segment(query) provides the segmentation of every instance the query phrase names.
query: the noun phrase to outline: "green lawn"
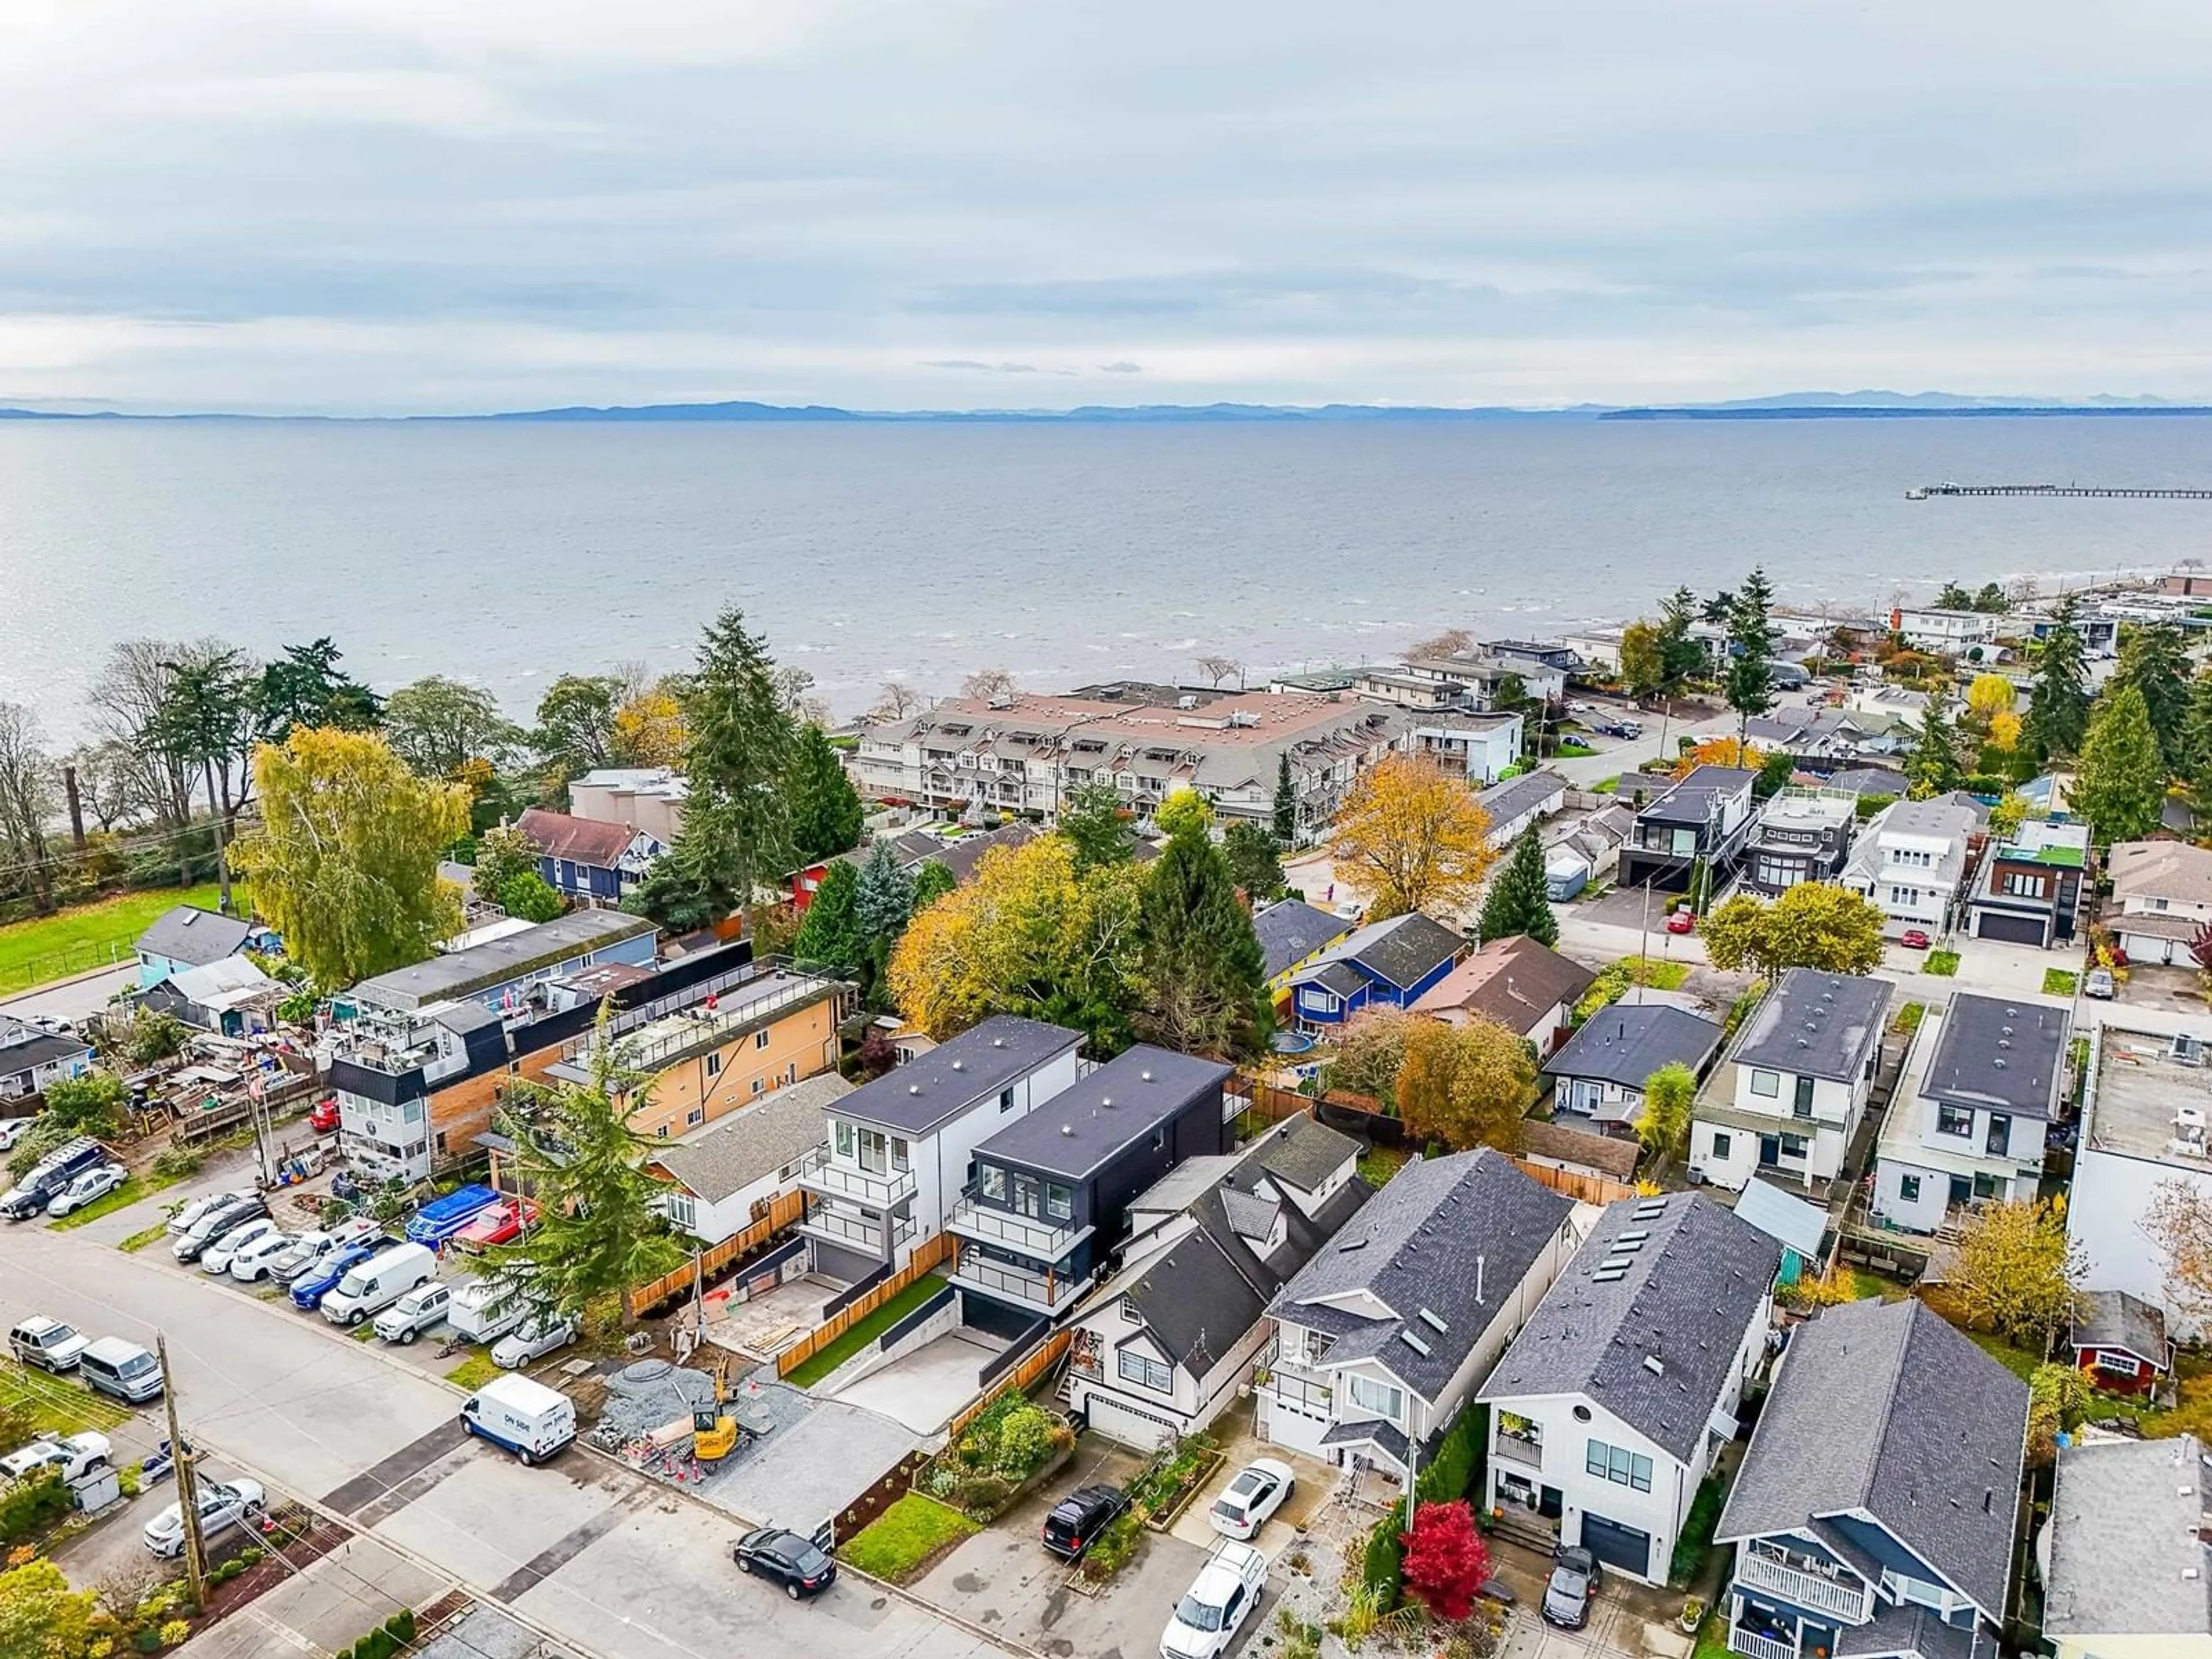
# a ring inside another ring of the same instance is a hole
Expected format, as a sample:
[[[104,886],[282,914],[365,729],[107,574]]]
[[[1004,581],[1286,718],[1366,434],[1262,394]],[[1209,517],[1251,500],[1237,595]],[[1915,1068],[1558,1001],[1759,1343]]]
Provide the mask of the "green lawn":
[[[962,1513],[923,1495],[911,1492],[897,1499],[877,1520],[846,1542],[838,1553],[855,1568],[896,1584],[912,1577],[939,1551],[980,1531],[981,1528]]]
[[[477,1350],[447,1375],[447,1381],[463,1389],[472,1392],[501,1375],[499,1368],[483,1350]]]
[[[1404,1148],[1376,1146],[1360,1155],[1357,1167],[1358,1175],[1372,1187],[1380,1189],[1410,1160],[1411,1153]]]
[[[88,1429],[110,1431],[130,1418],[129,1411],[76,1383],[11,1362],[0,1363],[0,1397],[30,1404],[35,1432],[75,1433]]]
[[[2075,972],[2062,969],[2048,968],[2044,976],[2042,989],[2045,995],[2071,996],[2076,989],[2079,975]]]
[[[165,1221],[155,1224],[119,1241],[117,1248],[125,1253],[136,1253],[164,1237],[167,1224]]]
[[[1955,976],[1960,960],[1958,951],[1940,949],[1929,951],[1923,960],[1923,971],[1930,975],[1940,976]]]
[[[793,1370],[785,1380],[797,1387],[807,1387],[824,1377],[942,1289],[946,1280],[941,1273],[931,1273],[916,1281],[849,1328],[834,1341],[820,1349]]]
[[[2025,1382],[2028,1379],[2041,1363],[2032,1352],[2011,1345],[1996,1334],[1967,1331],[1966,1334],[1986,1352]]]
[[[70,908],[50,916],[0,926],[0,989],[18,990],[131,958],[131,945],[155,918],[178,904],[188,902],[210,909],[216,908],[218,889],[211,883],[192,887],[144,890]],[[242,915],[246,908],[243,889],[234,884],[234,902]]]
[[[1599,794],[1611,794],[1616,793],[1620,781],[1619,774],[1600,781],[1592,786],[1592,793]]]
[[[1893,1030],[1909,1036],[1917,1031],[1926,1013],[1926,1006],[1917,1002],[1909,1002],[1899,1009],[1892,1022]]]

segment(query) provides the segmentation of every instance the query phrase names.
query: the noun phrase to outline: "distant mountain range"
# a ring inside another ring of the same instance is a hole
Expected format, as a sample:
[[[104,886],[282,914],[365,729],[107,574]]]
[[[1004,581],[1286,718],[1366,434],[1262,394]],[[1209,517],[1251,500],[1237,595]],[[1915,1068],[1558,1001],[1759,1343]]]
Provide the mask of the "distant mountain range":
[[[234,415],[222,413],[140,414],[109,408],[0,406],[0,420],[83,421],[151,420],[227,421],[389,419],[415,422],[866,422],[1123,424],[1252,422],[1831,419],[2014,416],[2208,416],[2212,406],[2174,403],[2152,397],[2101,395],[2081,400],[1869,391],[1848,392],[1810,392],[1712,403],[1658,406],[1580,404],[1562,408],[1411,406],[1346,404],[1306,406],[1249,404],[1088,405],[1066,410],[864,410],[823,405],[776,405],[753,401],[564,407],[477,415],[370,417]]]

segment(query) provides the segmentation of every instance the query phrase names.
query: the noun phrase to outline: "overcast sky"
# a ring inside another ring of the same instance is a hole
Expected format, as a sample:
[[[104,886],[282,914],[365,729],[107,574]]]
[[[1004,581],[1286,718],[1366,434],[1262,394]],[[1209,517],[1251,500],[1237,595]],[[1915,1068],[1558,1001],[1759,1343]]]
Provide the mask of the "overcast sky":
[[[131,407],[393,413],[737,398],[907,408],[1237,400],[1553,404],[1705,398],[1855,387],[2212,399],[2212,9],[2199,0],[3,0],[0,18],[0,402],[86,398]]]

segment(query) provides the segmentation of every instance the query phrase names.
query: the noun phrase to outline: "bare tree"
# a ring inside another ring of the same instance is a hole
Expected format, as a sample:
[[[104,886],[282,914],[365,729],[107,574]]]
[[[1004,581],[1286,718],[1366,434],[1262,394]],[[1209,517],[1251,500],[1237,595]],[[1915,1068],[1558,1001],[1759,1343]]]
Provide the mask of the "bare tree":
[[[1211,686],[1218,690],[1222,683],[1233,675],[1238,678],[1242,687],[1245,666],[1237,659],[1221,654],[1206,654],[1195,659],[1197,667],[1208,677]]]
[[[921,710],[924,702],[920,694],[909,686],[898,680],[886,680],[879,690],[878,700],[866,716],[871,724],[885,724],[908,718]]]
[[[97,829],[106,833],[137,823],[159,812],[161,803],[143,792],[144,774],[127,746],[109,738],[78,749],[64,757],[65,764],[76,769],[82,805]]]
[[[57,811],[53,765],[43,749],[43,734],[35,714],[21,705],[0,702],[0,856],[21,875],[38,908],[43,912],[54,908],[53,876],[46,830]]]
[[[1409,655],[1419,658],[1449,658],[1462,656],[1473,649],[1474,641],[1470,632],[1463,629],[1449,629],[1429,638],[1417,641],[1409,647]]]
[[[963,697],[986,701],[1014,695],[1018,688],[1012,672],[1003,668],[987,668],[972,672],[962,682],[961,693]]]

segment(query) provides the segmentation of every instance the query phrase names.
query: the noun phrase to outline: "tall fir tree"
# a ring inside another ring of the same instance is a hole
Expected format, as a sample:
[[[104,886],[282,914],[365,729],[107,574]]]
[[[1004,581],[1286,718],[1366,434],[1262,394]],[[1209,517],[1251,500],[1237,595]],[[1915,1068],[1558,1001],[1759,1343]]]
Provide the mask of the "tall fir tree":
[[[800,965],[824,968],[843,975],[860,972],[864,960],[864,938],[858,917],[857,896],[860,878],[851,860],[833,860],[812,896],[792,947],[793,957]]]
[[[1680,586],[1663,600],[1656,638],[1662,665],[1662,689],[1671,695],[1679,693],[1691,678],[1697,677],[1707,660],[1705,647],[1691,631],[1692,624],[1700,619],[1698,602],[1688,586]]]
[[[1273,1021],[1266,988],[1264,956],[1222,851],[1212,843],[1202,822],[1170,836],[1160,857],[1146,874],[1139,915],[1138,975],[1146,993],[1132,1020],[1139,1036],[1179,1051],[1225,1058],[1254,1058],[1264,1049]]]
[[[1556,945],[1559,929],[1549,901],[1543,848],[1534,828],[1520,836],[1506,865],[1493,879],[1480,917],[1479,929],[1483,942],[1517,935],[1525,935],[1547,946]]]
[[[2187,766],[2188,742],[2185,731],[2190,710],[2191,664],[2179,629],[2166,624],[2132,624],[2123,629],[2118,662],[2107,689],[2132,686],[2142,693],[2168,776],[2180,775]]]
[[[794,750],[788,786],[791,806],[791,832],[795,863],[804,865],[851,850],[859,844],[864,817],[861,802],[826,733],[818,725],[810,724],[801,732]]]
[[[1248,820],[1240,820],[1226,826],[1221,847],[1234,880],[1253,904],[1267,903],[1282,896],[1286,886],[1278,843],[1267,827]]]
[[[1278,775],[1273,805],[1273,829],[1275,839],[1281,847],[1287,848],[1296,846],[1297,836],[1297,796],[1289,754],[1286,749],[1279,758]]]
[[[860,867],[855,896],[855,912],[867,989],[872,995],[878,985],[892,951],[910,920],[915,907],[916,879],[902,866],[888,841],[878,840]],[[923,867],[945,868],[933,863]]]
[[[1728,703],[1739,714],[1739,738],[1747,732],[1748,718],[1767,713],[1774,705],[1773,657],[1776,640],[1771,619],[1773,592],[1761,568],[1755,568],[1727,607],[1725,621],[1729,656],[1723,683]]]
[[[1955,734],[1938,698],[1930,696],[1925,708],[1911,750],[1903,763],[1912,798],[1923,799],[1959,787],[1962,779]]]
[[[2159,827],[2166,786],[2161,757],[2142,692],[2134,686],[2108,691],[2100,701],[2084,739],[2068,799],[2070,811],[2088,822],[2098,846],[2141,839]]]
[[[669,854],[655,863],[634,901],[639,909],[672,927],[689,928],[711,924],[739,908],[750,912],[759,903],[762,884],[795,866],[789,786],[798,734],[763,641],[746,629],[742,611],[731,607],[706,630],[684,700],[687,797],[683,823]]]
[[[2036,653],[2036,666],[2024,728],[2024,739],[2039,763],[2078,754],[2085,736],[2089,708],[2085,648],[2078,626],[2076,602],[2069,596],[2062,599],[2054,611],[2051,623]]]

